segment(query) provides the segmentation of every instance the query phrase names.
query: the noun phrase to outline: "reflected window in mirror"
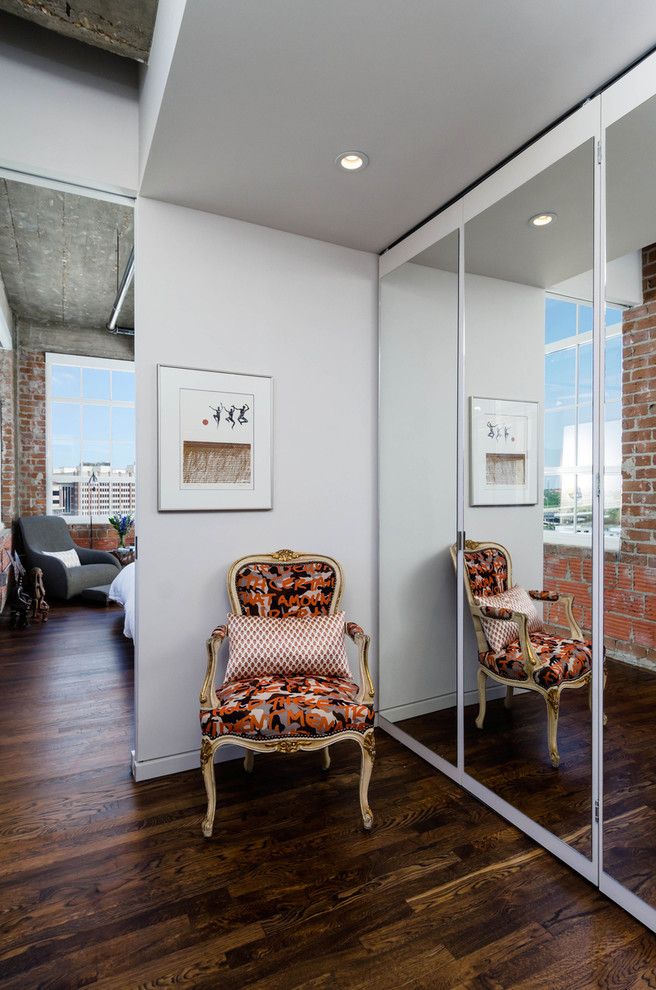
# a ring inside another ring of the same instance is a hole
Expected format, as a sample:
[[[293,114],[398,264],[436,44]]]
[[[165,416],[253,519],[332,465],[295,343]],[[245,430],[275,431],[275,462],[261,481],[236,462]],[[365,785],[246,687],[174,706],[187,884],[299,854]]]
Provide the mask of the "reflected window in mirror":
[[[545,543],[591,547],[592,519],[592,466],[590,460],[592,448],[592,409],[593,387],[592,362],[592,307],[590,302],[547,295],[545,300],[544,441],[544,479],[543,494]],[[609,304],[606,308],[606,468],[607,472],[605,530],[608,539],[619,541],[619,511],[621,496],[622,315],[626,307],[619,304]]]

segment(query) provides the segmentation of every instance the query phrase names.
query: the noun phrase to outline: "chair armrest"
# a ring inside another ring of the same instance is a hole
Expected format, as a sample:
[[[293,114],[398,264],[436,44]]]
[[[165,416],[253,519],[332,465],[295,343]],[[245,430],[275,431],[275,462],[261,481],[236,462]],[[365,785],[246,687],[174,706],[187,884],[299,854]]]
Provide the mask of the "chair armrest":
[[[375,692],[369,669],[368,657],[370,642],[370,638],[356,622],[346,622],[345,627],[345,632],[358,648],[360,683],[360,689],[355,699],[357,703],[372,705],[375,696]]]
[[[60,559],[32,550],[29,555],[30,568],[39,567],[42,571],[47,594],[58,598],[68,598],[69,588],[69,570]]]
[[[82,565],[98,563],[111,564],[117,567],[117,571],[121,569],[120,563],[110,552],[106,551],[80,547],[76,545],[75,549]]]
[[[532,590],[527,593],[534,600],[544,601],[552,603],[562,602],[565,608],[565,612],[572,639],[583,641],[584,635],[573,614],[573,610],[574,596],[570,593],[565,594],[554,591],[540,591]]]
[[[516,623],[524,668],[528,678],[536,668],[540,666],[540,662],[533,649],[528,632],[528,618],[526,614],[505,608],[496,608],[492,606],[474,606],[471,613],[481,619],[490,618],[500,621],[510,621]]]
[[[228,635],[228,630],[226,624],[214,628],[207,641],[207,666],[206,675],[201,690],[199,698],[202,709],[212,709],[217,707],[218,703],[216,692],[216,672],[219,653],[224,640]]]
[[[561,596],[558,592],[547,590],[529,590],[528,593],[531,599],[539,601],[557,602]]]

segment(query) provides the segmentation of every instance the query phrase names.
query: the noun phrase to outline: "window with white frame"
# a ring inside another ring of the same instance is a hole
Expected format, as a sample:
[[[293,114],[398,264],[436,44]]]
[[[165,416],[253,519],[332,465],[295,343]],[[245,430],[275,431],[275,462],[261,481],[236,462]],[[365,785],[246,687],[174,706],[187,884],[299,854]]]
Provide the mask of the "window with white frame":
[[[47,439],[47,513],[65,516],[69,522],[89,521],[90,515],[95,522],[105,522],[111,514],[135,512],[135,388],[133,362],[54,354],[46,354]]]
[[[544,427],[544,541],[567,544],[590,545],[592,525],[592,402],[593,368],[592,344],[593,314],[591,303],[548,295],[545,302],[545,404]],[[606,312],[605,389],[605,464],[604,527],[608,541],[619,540],[621,507],[622,389],[622,306],[608,304]]]

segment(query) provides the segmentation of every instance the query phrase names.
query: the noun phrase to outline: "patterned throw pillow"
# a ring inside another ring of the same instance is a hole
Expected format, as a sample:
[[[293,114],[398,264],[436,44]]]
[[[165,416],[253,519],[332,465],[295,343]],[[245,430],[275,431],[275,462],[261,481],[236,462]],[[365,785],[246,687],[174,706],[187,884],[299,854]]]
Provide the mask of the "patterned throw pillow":
[[[54,557],[60,560],[66,568],[71,568],[81,566],[81,563],[78,555],[75,549],[68,549],[70,550],[53,552],[43,551],[45,555]]]
[[[543,626],[534,605],[527,592],[519,586],[515,587],[497,595],[489,596],[473,596],[477,605],[508,609],[526,614],[528,618],[528,634],[542,630]],[[482,623],[485,634],[491,649],[498,653],[519,636],[517,624],[512,621],[482,618]]]
[[[255,616],[228,615],[229,656],[225,678],[225,682],[268,675],[294,675],[301,674],[324,677],[335,676],[350,678],[351,674],[344,646],[344,611],[331,615],[320,615],[301,618],[292,617],[274,618]]]

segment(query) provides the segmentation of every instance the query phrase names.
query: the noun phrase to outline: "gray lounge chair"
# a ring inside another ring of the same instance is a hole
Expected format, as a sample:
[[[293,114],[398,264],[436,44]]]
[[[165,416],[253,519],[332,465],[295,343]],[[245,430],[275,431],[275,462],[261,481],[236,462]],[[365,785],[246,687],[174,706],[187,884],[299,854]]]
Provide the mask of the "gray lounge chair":
[[[44,515],[40,516],[24,516],[18,520],[24,548],[24,557],[27,568],[39,567],[43,571],[46,596],[68,600],[90,588],[109,585],[122,568],[112,554],[106,551],[83,548],[73,542],[66,522],[62,517]],[[80,560],[80,566],[68,568],[58,559],[48,555],[43,551],[65,551],[75,548]]]

